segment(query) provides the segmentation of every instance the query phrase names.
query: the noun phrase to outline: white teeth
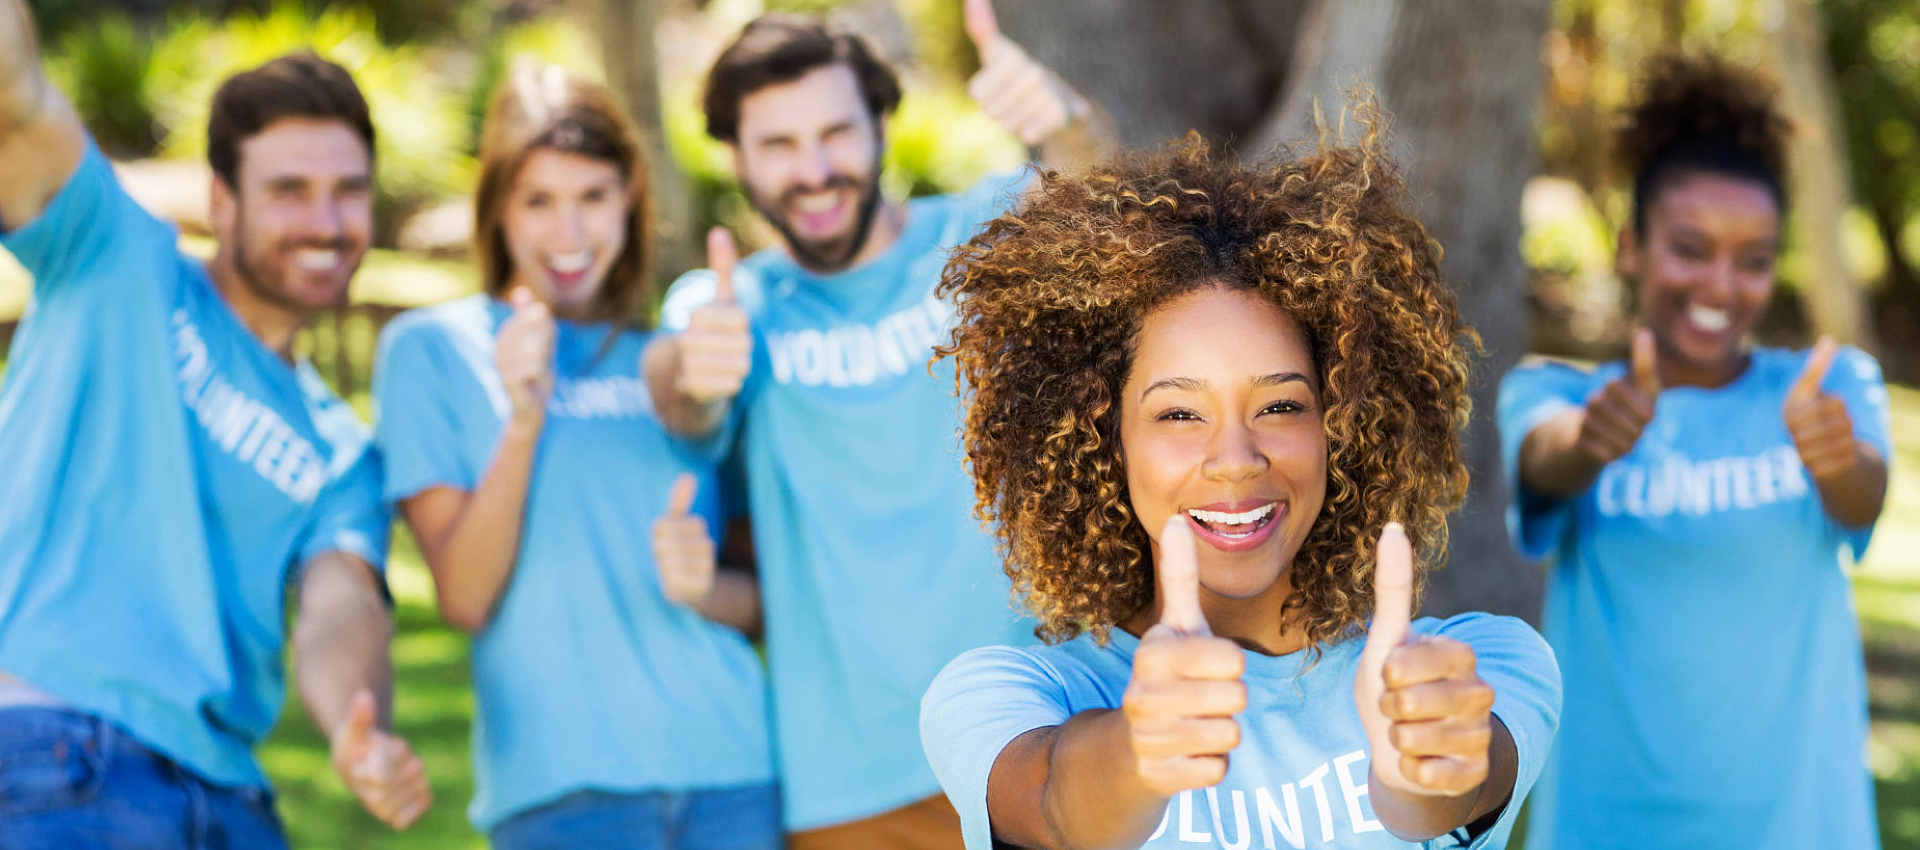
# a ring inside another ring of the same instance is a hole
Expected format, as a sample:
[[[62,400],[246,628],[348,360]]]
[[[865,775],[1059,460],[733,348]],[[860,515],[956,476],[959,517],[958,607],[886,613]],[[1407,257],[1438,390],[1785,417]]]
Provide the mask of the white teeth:
[[[339,264],[341,253],[335,250],[313,249],[302,249],[295,252],[293,258],[297,266],[305,270],[323,270],[333,268]]]
[[[592,253],[587,250],[574,253],[551,255],[548,260],[548,265],[553,271],[563,274],[572,274],[586,270],[592,259]]]
[[[1274,503],[1270,503],[1242,513],[1233,514],[1195,509],[1188,510],[1189,515],[1199,520],[1212,524],[1237,525],[1252,523],[1268,516],[1274,510]]]
[[[812,195],[804,195],[795,199],[795,206],[800,212],[808,214],[815,214],[827,212],[836,208],[839,203],[839,195],[831,191]]]
[[[1724,330],[1730,325],[1730,316],[1727,311],[1703,306],[1696,304],[1688,304],[1687,319],[1697,326],[1710,332],[1716,332]]]

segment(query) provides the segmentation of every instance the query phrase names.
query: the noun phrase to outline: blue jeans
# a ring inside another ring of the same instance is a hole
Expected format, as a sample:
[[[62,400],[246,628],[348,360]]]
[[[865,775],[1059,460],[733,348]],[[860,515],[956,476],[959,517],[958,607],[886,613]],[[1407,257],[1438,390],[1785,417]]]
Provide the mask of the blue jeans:
[[[233,788],[214,785],[151,750],[105,720],[63,708],[0,707],[0,848],[93,848],[138,850],[284,850],[286,843],[268,791],[251,787]]]
[[[702,789],[677,792],[613,793],[591,790],[575,792],[551,804],[515,815],[495,828],[489,836],[494,850],[560,850],[564,848],[592,847],[601,850],[781,850],[784,839],[776,785]]]

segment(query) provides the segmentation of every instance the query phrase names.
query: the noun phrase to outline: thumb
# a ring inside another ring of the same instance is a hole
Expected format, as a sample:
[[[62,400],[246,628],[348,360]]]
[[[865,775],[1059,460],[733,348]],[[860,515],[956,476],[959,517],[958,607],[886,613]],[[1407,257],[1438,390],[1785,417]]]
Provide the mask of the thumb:
[[[1210,629],[1200,605],[1196,544],[1185,514],[1175,514],[1166,521],[1159,542],[1159,556],[1156,563],[1157,591],[1162,605],[1159,623],[1169,627],[1179,634],[1189,636],[1211,636]]]
[[[732,303],[735,299],[733,284],[733,271],[738,259],[738,250],[730,231],[720,227],[710,229],[707,240],[708,264],[717,277],[714,301]]]
[[[1820,387],[1837,354],[1838,346],[1830,336],[1822,335],[1810,353],[1803,371],[1790,388],[1787,401],[1790,405],[1812,401],[1820,395]]]
[[[1413,579],[1413,559],[1410,543],[1403,526],[1397,522],[1389,522],[1383,529],[1378,542],[1374,578],[1374,612],[1363,654],[1384,661],[1387,652],[1405,642],[1410,631]]]
[[[1632,343],[1631,360],[1631,371],[1634,385],[1649,397],[1657,396],[1662,389],[1658,375],[1655,337],[1650,329],[1642,327],[1636,330]]]
[[[350,701],[347,714],[340,724],[334,736],[335,748],[352,761],[362,757],[370,746],[376,717],[376,707],[374,697],[370,691],[363,689],[356,692]]]
[[[508,292],[507,300],[517,314],[539,303],[534,293],[527,286],[516,286]]]
[[[983,65],[987,64],[1002,37],[997,23],[997,19],[992,7],[991,0],[965,0],[964,11],[964,25],[970,39],[974,45]]]
[[[697,489],[697,479],[692,473],[680,473],[671,486],[667,510],[669,516],[684,516],[690,512]]]

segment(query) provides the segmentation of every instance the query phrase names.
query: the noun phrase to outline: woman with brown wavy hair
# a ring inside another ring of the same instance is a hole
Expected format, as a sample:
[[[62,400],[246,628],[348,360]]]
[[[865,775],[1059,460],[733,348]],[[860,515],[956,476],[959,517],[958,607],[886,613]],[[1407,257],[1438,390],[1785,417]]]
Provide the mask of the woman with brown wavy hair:
[[[1070,177],[1049,173],[1020,207],[996,220],[955,254],[942,286],[957,297],[959,322],[951,347],[969,403],[964,438],[983,518],[996,523],[1009,575],[1051,647],[977,649],[952,662],[923,700],[922,740],[949,796],[962,813],[968,847],[1169,847],[1206,841],[1233,848],[1333,841],[1344,847],[1501,845],[1548,748],[1558,713],[1558,677],[1546,645],[1521,621],[1480,615],[1409,622],[1418,570],[1443,558],[1446,513],[1461,500],[1466,480],[1458,435],[1468,416],[1466,329],[1438,273],[1438,249],[1411,214],[1374,118],[1357,148],[1326,148],[1294,160],[1246,167],[1217,160],[1197,140]]]
[[[746,635],[758,629],[758,593],[751,575],[717,567],[706,523],[718,520],[716,444],[691,445],[669,435],[648,402],[638,368],[651,332],[636,325],[640,306],[651,299],[647,171],[638,138],[607,88],[552,67],[525,65],[509,74],[491,102],[482,133],[475,239],[485,293],[404,313],[382,335],[374,373],[379,442],[387,459],[385,490],[417,537],[443,616],[473,637],[475,797],[468,814],[496,850],[590,847],[635,850],[764,850],[782,845],[764,674]]]

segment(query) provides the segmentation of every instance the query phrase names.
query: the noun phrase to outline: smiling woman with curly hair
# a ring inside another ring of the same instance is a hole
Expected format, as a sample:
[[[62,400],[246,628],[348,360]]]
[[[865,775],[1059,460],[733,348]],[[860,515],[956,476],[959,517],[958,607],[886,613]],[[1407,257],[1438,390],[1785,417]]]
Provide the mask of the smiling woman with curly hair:
[[[1458,436],[1467,419],[1468,330],[1438,274],[1439,250],[1413,215],[1371,112],[1361,144],[1253,167],[1218,161],[1197,139],[1074,175],[1045,174],[1024,202],[958,249],[943,281],[959,312],[950,354],[968,405],[964,437],[982,518],[996,524],[1009,574],[1051,647],[978,649],[954,661],[923,700],[922,739],[973,847],[1169,846],[1207,839],[1245,848],[1253,828],[1354,846],[1395,847],[1444,835],[1439,845],[1500,846],[1550,744],[1559,708],[1558,675],[1546,646],[1523,622],[1477,614],[1409,622],[1419,565],[1444,560],[1446,512],[1458,505],[1467,483]]]

